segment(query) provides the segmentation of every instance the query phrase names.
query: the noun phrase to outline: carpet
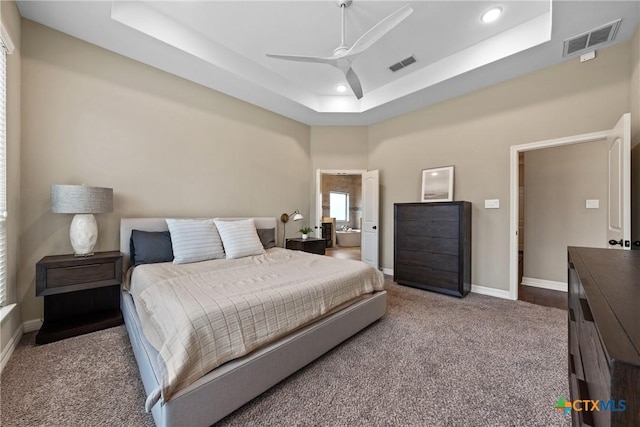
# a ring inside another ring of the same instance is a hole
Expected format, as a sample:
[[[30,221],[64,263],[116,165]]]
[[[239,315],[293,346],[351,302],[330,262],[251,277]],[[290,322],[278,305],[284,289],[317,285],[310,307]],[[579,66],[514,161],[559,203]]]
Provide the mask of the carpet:
[[[385,317],[219,422],[220,426],[270,425],[335,426],[570,426],[570,417],[553,408],[559,397],[568,398],[566,311],[518,301],[510,301],[474,294],[460,299],[397,285],[387,279],[388,311]],[[35,346],[34,332],[24,336],[2,373],[0,423],[4,426],[152,426],[153,419],[143,411],[145,397],[124,325],[42,346]]]

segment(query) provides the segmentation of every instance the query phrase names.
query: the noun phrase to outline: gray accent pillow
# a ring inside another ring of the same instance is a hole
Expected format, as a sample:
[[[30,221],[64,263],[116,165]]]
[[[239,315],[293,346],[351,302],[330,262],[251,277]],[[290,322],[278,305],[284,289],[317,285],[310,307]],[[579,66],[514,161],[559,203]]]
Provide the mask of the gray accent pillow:
[[[257,229],[257,233],[264,248],[265,249],[276,247],[275,234],[275,228],[271,228],[267,229]]]
[[[132,230],[130,242],[131,266],[137,266],[143,264],[159,263],[164,262],[171,262],[174,258],[170,234],[169,231],[156,232],[152,232],[137,230]]]

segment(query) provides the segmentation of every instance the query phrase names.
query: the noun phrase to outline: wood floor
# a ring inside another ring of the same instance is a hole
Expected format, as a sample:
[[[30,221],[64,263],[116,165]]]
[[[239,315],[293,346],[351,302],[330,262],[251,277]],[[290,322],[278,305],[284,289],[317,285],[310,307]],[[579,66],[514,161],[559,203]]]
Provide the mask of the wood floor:
[[[330,248],[326,248],[325,255],[332,257],[344,259],[348,259],[361,260],[361,252],[360,247],[343,247],[345,248],[337,247]]]
[[[528,286],[520,285],[518,291],[518,299],[529,302],[533,304],[563,309],[567,310],[567,293]],[[347,247],[345,248],[335,247],[333,248],[327,248],[325,254],[332,257],[346,259],[351,259],[360,260],[361,256],[360,247]]]
[[[567,294],[566,292],[557,291],[533,287],[529,286],[519,285],[518,292],[518,299],[520,300],[529,302],[533,304],[564,309],[566,310],[568,305]]]

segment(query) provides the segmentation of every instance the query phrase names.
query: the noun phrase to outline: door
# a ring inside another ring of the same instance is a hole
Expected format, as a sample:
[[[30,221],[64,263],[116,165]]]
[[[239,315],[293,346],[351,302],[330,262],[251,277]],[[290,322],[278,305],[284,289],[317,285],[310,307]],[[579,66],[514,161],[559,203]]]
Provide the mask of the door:
[[[362,190],[363,210],[362,221],[361,260],[378,269],[379,261],[379,170],[373,170],[362,173]]]
[[[630,113],[623,115],[612,131],[607,139],[608,145],[608,194],[607,231],[608,247],[629,250],[631,237],[631,208],[630,185],[631,181],[630,160]]]

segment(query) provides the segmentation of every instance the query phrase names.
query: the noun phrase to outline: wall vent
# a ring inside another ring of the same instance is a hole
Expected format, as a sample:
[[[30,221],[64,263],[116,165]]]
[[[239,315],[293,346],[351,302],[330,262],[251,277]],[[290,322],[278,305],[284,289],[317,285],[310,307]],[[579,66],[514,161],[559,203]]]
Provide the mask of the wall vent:
[[[414,56],[413,55],[411,56],[406,58],[390,66],[389,69],[391,69],[391,71],[395,72],[403,68],[416,62],[416,60]]]
[[[567,56],[592,48],[597,45],[613,41],[620,25],[621,19],[609,23],[589,31],[564,40],[564,51],[563,56]]]

